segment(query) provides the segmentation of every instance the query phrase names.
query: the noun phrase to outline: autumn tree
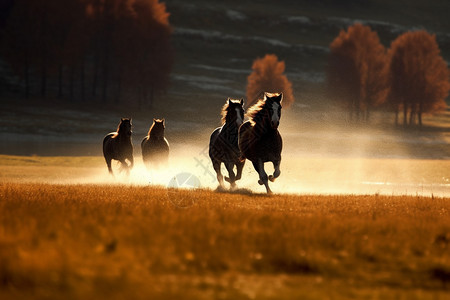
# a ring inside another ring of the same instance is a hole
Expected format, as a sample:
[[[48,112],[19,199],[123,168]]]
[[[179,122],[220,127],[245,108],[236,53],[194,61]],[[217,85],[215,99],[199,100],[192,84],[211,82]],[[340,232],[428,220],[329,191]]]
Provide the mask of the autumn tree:
[[[284,61],[279,61],[276,55],[272,54],[268,54],[263,58],[257,58],[253,63],[252,68],[252,72],[247,79],[247,101],[248,105],[252,105],[254,103],[262,96],[264,92],[283,92],[283,103],[284,107],[288,107],[293,104],[294,100],[291,83],[284,74],[285,69],[285,65]]]
[[[331,97],[342,104],[349,112],[350,120],[354,118],[358,121],[362,119],[368,121],[370,112],[385,101],[388,92],[387,75],[387,57],[385,48],[380,42],[378,34],[369,27],[358,23],[347,28],[347,31],[342,30],[330,45],[330,49],[329,62],[327,76],[328,92]]]
[[[165,4],[154,0],[9,0],[8,5],[0,5],[7,8],[0,16],[5,16],[5,20],[0,20],[0,43],[2,57],[22,79],[26,98],[39,88],[41,97],[45,98],[49,92],[56,92],[57,97],[84,100],[89,97],[92,102],[100,98],[105,102],[110,101],[120,102],[124,99],[135,104],[145,105],[151,104],[155,96],[167,89],[173,60],[173,51],[171,43],[172,29],[169,22]],[[92,92],[90,98],[86,90],[88,84]]]
[[[14,71],[22,78],[23,82],[25,98],[30,96],[32,69],[37,60],[36,54],[34,51],[34,46],[38,41],[34,25],[36,15],[34,14],[36,2],[34,2],[19,0],[14,3],[6,23],[4,34],[2,41],[2,54]]]
[[[170,26],[165,5],[156,0],[85,0],[88,2],[87,11],[93,25],[92,54],[93,52],[92,93],[95,98],[99,85],[101,89],[101,97],[105,102],[107,98],[107,92],[110,85],[115,86],[115,101],[119,103],[121,95],[127,90],[133,89],[140,105],[152,103],[155,93],[163,91],[167,88],[173,59],[173,52],[170,40],[172,30]]]
[[[64,1],[54,0],[17,0],[13,2],[10,15],[6,22],[2,51],[5,59],[23,80],[25,89],[25,97],[29,98],[32,85],[39,81],[40,96],[44,98],[48,95],[48,88],[51,77],[58,73],[58,95],[62,97],[63,71],[69,57],[73,51],[67,47],[68,38],[72,28],[78,25],[80,18],[84,13],[84,9],[80,0],[68,0]]]
[[[135,13],[133,32],[128,37],[127,41],[130,43],[125,50],[130,64],[128,70],[128,83],[136,88],[139,105],[152,105],[156,94],[163,92],[167,89],[169,82],[169,76],[173,61],[173,51],[170,39],[171,38],[172,30],[168,20],[169,16],[164,3],[161,3],[157,0],[136,0],[132,6]]]
[[[389,79],[391,90],[389,97],[389,104],[394,111],[396,116],[396,124],[398,124],[398,116],[400,111],[403,110],[403,125],[413,125],[417,116],[419,125],[422,125],[422,114],[436,112],[446,108],[445,98],[447,97],[450,89],[449,74],[449,70],[445,61],[440,54],[440,50],[436,40],[436,36],[428,33],[423,31],[408,32],[403,34],[391,43],[389,54],[390,61],[389,66]]]
[[[86,42],[83,42],[83,38],[82,31],[85,12],[84,5],[78,0],[68,0],[64,1],[56,0],[45,0],[49,3],[47,9],[48,18],[52,20],[48,34],[51,38],[52,42],[53,54],[52,60],[57,64],[57,68],[51,71],[51,75],[57,74],[58,97],[63,98],[64,72],[66,68],[69,72],[68,80],[69,84],[70,98],[73,98],[73,86],[75,65],[79,61],[81,53],[80,50],[82,47],[86,47]]]

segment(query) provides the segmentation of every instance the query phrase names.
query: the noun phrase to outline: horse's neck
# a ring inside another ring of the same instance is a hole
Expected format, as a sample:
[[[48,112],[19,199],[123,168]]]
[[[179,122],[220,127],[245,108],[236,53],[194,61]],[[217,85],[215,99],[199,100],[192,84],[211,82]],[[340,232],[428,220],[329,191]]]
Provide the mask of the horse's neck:
[[[116,138],[121,142],[130,142],[131,140],[131,136],[128,136],[127,134],[119,132],[117,132]]]
[[[262,119],[256,121],[253,127],[254,130],[260,135],[268,134],[272,134],[276,133],[277,129],[273,129],[270,123],[267,119],[262,118]]]
[[[222,139],[226,140],[230,143],[233,144],[237,144],[238,132],[238,126],[235,120],[229,123],[227,121],[223,126],[220,134]]]
[[[160,140],[164,139],[164,132],[152,133],[151,131],[149,134],[149,138],[155,140]]]
[[[238,130],[238,126],[236,122],[236,120],[229,120],[228,122],[227,120],[223,126],[224,130],[226,127],[226,129],[231,130],[236,130],[236,131]]]

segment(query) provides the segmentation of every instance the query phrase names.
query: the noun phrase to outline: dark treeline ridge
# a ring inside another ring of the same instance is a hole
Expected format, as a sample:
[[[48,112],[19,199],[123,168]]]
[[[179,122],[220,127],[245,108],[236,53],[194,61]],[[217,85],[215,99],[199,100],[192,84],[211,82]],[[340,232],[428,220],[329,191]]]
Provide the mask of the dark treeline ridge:
[[[156,94],[166,91],[173,60],[173,49],[170,42],[172,31],[165,5],[156,0],[7,0],[2,5],[0,28],[0,42],[1,56],[14,72],[21,79],[20,90],[26,98],[37,97],[42,99],[57,98],[73,102],[127,103],[141,106],[152,104]]]

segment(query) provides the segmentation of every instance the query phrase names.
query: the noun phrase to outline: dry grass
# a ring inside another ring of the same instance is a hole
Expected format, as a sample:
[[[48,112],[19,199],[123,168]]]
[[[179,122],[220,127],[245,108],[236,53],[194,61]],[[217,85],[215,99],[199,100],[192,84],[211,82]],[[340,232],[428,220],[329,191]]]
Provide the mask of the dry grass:
[[[208,190],[186,191],[144,186],[110,185],[59,185],[32,183],[0,183],[0,299],[34,298],[39,299],[153,298],[164,299],[291,299],[360,298],[369,299],[446,299],[450,292],[450,198],[438,198],[370,196],[273,196],[244,194],[216,193]],[[175,203],[193,203],[189,208],[178,208]]]

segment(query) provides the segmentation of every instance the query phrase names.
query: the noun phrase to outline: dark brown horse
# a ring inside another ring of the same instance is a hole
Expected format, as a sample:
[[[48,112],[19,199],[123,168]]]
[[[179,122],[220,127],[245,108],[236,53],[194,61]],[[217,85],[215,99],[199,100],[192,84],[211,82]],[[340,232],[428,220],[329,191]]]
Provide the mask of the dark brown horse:
[[[143,161],[148,169],[152,164],[157,168],[163,166],[167,166],[168,162],[169,154],[169,144],[167,140],[164,135],[165,129],[165,119],[153,119],[153,123],[149,130],[148,135],[142,140],[141,145]]]
[[[110,174],[114,174],[111,167],[111,163],[112,159],[117,160],[121,163],[121,167],[129,174],[129,170],[133,167],[134,163],[133,154],[133,148],[131,140],[132,130],[131,118],[122,118],[119,124],[116,132],[109,133],[103,140],[103,152],[107,165]],[[125,161],[128,160],[129,164]]]
[[[209,155],[212,161],[213,167],[217,174],[217,178],[222,189],[224,187],[223,176],[221,173],[221,164],[223,162],[230,176],[224,179],[231,184],[231,188],[235,188],[235,181],[240,179],[242,174],[242,170],[245,163],[245,159],[241,159],[241,156],[238,145],[238,127],[242,124],[244,115],[243,104],[243,99],[239,100],[234,100],[228,99],[222,109],[222,126],[214,130],[210,138],[209,151]],[[234,172],[234,166],[236,166],[236,176]]]
[[[282,145],[282,139],[278,129],[281,113],[281,109],[282,93],[269,93],[265,92],[264,98],[248,109],[247,114],[249,121],[245,122],[239,129],[239,147],[243,157],[248,159],[252,162],[255,169],[259,175],[259,185],[264,184],[268,193],[272,193],[268,184],[268,180],[273,181],[281,174],[280,168]],[[275,169],[273,175],[267,176],[264,167],[264,162],[272,162]]]

